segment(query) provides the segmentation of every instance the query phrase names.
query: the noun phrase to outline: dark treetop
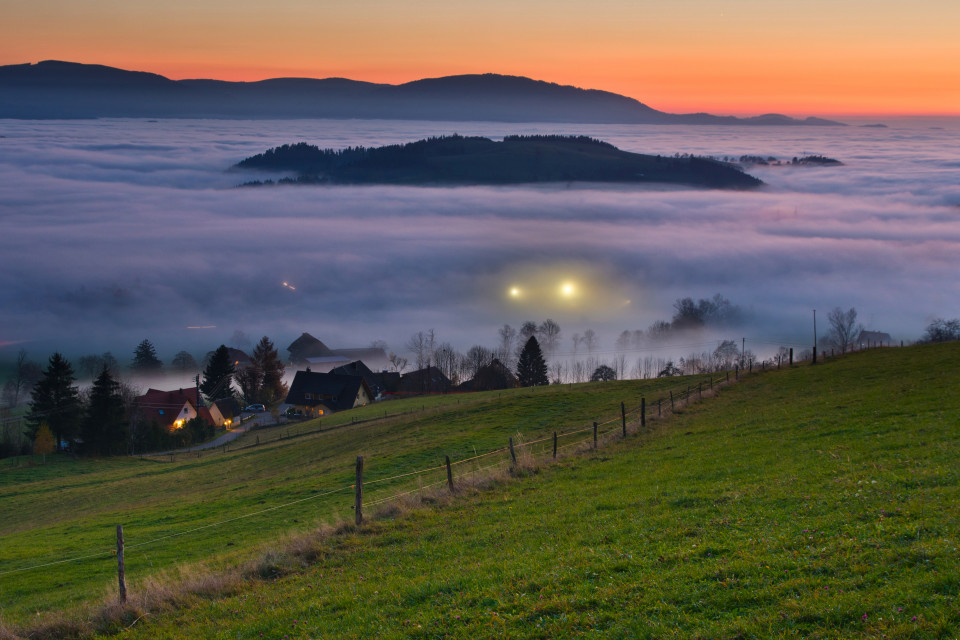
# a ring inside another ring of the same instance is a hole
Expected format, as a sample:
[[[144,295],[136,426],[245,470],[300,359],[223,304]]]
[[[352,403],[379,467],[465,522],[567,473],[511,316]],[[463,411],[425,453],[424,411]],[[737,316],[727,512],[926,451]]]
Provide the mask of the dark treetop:
[[[614,183],[671,183],[714,188],[751,188],[763,184],[760,180],[744,173],[738,166],[706,158],[653,156],[622,151],[608,143],[582,136],[508,136],[501,143],[482,137],[466,137],[454,135],[376,148],[352,147],[340,150],[323,149],[303,143],[281,146],[241,161],[235,168],[274,171],[296,174],[279,181],[284,183],[333,184],[403,184],[424,185],[437,184],[492,185],[580,181]]]

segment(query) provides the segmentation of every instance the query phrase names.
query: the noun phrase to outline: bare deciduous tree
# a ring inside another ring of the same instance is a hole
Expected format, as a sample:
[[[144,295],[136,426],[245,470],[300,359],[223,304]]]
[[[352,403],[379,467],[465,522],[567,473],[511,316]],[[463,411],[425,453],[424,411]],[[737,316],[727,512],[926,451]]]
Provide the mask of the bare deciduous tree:
[[[12,373],[7,382],[5,389],[9,397],[9,401],[12,407],[17,407],[21,398],[25,396],[42,376],[42,369],[39,364],[28,360],[26,350],[21,349],[18,353],[16,362]]]
[[[434,351],[434,365],[455,385],[460,383],[459,374],[462,357],[454,348],[451,344],[445,342],[438,346]]]
[[[433,359],[433,353],[435,346],[435,333],[433,328],[427,331],[420,331],[413,335],[407,342],[405,346],[414,356],[417,369],[419,370],[429,366]]]
[[[559,346],[561,329],[558,323],[553,320],[548,318],[539,326],[538,331],[539,340],[545,353],[550,354],[554,353]]]
[[[394,371],[401,374],[408,364],[408,359],[400,356],[393,352],[390,352],[388,356],[388,360],[393,368]]]
[[[517,331],[508,324],[504,324],[498,331],[500,342],[495,355],[508,369],[513,370],[515,367],[515,359],[514,355],[515,347],[515,343]]]
[[[587,329],[583,335],[582,341],[588,352],[592,352],[596,350],[599,346],[599,340],[595,332],[591,329]]]
[[[493,352],[489,349],[480,345],[473,345],[467,352],[465,356],[465,371],[471,378],[475,377],[480,368],[484,367],[492,361],[494,356]]]
[[[863,330],[863,325],[857,322],[857,311],[852,307],[846,311],[839,307],[836,307],[826,315],[830,326],[827,336],[831,343],[843,353],[852,348],[857,337]]]

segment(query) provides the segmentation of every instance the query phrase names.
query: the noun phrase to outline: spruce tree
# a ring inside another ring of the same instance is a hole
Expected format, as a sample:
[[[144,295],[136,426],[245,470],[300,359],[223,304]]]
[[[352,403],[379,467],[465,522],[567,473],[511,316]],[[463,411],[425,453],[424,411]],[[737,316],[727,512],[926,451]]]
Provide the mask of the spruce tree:
[[[28,427],[26,434],[33,441],[42,422],[46,423],[55,437],[57,449],[62,441],[72,442],[78,435],[82,409],[78,388],[73,384],[76,379],[72,365],[59,353],[54,353],[50,358],[48,366],[42,373],[42,377],[32,389],[30,406],[26,420]]]
[[[157,356],[156,351],[153,345],[148,339],[144,339],[136,348],[134,354],[134,359],[132,363],[132,368],[135,372],[142,373],[154,373],[159,372],[162,368],[162,363]]]
[[[539,344],[535,336],[530,336],[523,348],[518,359],[517,376],[520,386],[524,387],[545,385],[549,384],[547,365],[545,361]]]
[[[273,343],[265,335],[255,347],[251,359],[254,369],[259,375],[259,392],[261,400],[268,404],[285,397],[287,389],[282,380],[285,368]]]
[[[103,455],[117,455],[125,452],[128,434],[128,425],[119,383],[113,377],[105,364],[100,374],[94,382],[90,392],[89,404],[81,426],[81,436],[83,440],[83,449],[88,453]]]
[[[201,392],[211,401],[233,397],[233,391],[231,384],[236,370],[230,357],[229,348],[222,344],[212,354],[206,367],[203,372],[203,377],[200,387]]]

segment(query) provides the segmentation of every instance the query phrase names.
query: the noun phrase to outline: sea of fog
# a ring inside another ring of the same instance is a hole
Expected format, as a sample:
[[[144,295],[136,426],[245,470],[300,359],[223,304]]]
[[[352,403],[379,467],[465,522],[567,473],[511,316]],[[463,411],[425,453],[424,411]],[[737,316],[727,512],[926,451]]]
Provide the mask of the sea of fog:
[[[764,355],[783,345],[811,345],[814,308],[823,330],[828,309],[855,307],[864,326],[906,340],[917,339],[931,317],[960,317],[960,122],[955,120],[886,120],[887,127],[727,127],[523,124],[338,120],[278,121],[109,119],[82,121],[0,121],[0,360],[23,348],[40,361],[55,349],[76,355],[110,350],[125,363],[138,342],[148,337],[165,360],[183,348],[200,355],[224,342],[245,348],[265,334],[283,348],[305,330],[332,347],[363,346],[380,339],[399,352],[412,332],[434,328],[438,338],[464,350],[472,344],[496,345],[498,327],[551,317],[561,325],[563,351],[572,350],[571,336],[591,328],[600,336],[599,355],[612,354],[617,334],[671,318],[676,298],[722,295],[744,310],[746,326],[684,339],[678,354],[727,336]],[[236,161],[274,146],[301,141],[327,147],[376,146],[453,133],[498,138],[508,134],[554,133],[590,135],[630,151],[656,154],[757,155],[783,158],[820,153],[843,161],[840,167],[754,167],[767,186],[755,192],[565,184],[544,186],[434,188],[389,186],[233,188],[258,176],[227,171]]]

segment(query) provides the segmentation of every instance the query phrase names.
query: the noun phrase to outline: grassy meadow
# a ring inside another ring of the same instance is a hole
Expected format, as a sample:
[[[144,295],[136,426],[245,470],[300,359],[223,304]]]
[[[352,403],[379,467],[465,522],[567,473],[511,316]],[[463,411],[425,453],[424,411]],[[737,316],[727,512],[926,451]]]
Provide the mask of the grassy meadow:
[[[292,573],[263,576],[220,595],[191,594],[170,612],[130,613],[114,628],[128,638],[572,638],[952,638],[960,634],[960,464],[960,343],[862,352],[820,364],[748,376],[707,401],[686,407],[642,434],[536,468],[482,491],[465,488],[449,502],[387,512],[372,522],[313,539],[308,562]],[[505,435],[520,431],[532,438],[566,425],[581,427],[624,396],[658,395],[648,384],[685,384],[677,380],[610,383],[507,393],[496,403],[428,411],[400,429],[413,446],[399,452],[392,420],[336,430],[193,463],[81,462],[57,472],[33,468],[16,483],[5,477],[0,505],[5,514],[19,484],[37,487],[14,528],[5,519],[3,535],[22,542],[70,532],[80,524],[40,508],[43,483],[85,496],[113,479],[117,489],[137,482],[152,467],[181,475],[143,481],[183,497],[145,503],[138,513],[158,519],[201,490],[170,485],[206,478],[209,508],[218,516],[256,506],[256,496],[286,491],[283,500],[300,494],[328,457],[331,482],[347,482],[355,448],[338,453],[337,442],[368,428],[369,479],[376,478],[377,460],[389,460],[391,472],[431,464],[447,450],[458,457],[501,445]],[[314,527],[301,507],[295,513],[271,515],[273,529],[257,538],[252,524],[179,539],[182,552],[221,542],[221,562],[231,560],[223,544],[260,541],[285,529]],[[110,583],[110,559],[100,563],[100,582],[79,576],[80,565],[65,569],[88,596]],[[10,605],[11,576],[0,575],[5,621],[24,620],[31,605]],[[121,502],[97,516],[104,530],[121,515],[139,511]],[[144,548],[156,571],[176,554]],[[268,475],[258,455],[291,466]],[[44,591],[38,596],[47,608],[70,603]],[[229,490],[230,484],[260,484],[261,493]],[[337,504],[343,517],[351,516],[345,495]],[[233,467],[230,482],[215,475]],[[12,565],[5,549],[2,570]]]
[[[95,602],[116,589],[115,525],[124,525],[126,570],[131,585],[182,564],[202,561],[213,567],[229,566],[258,553],[257,547],[289,531],[352,518],[355,456],[365,456],[366,502],[375,502],[393,494],[444,480],[444,455],[455,461],[505,447],[510,436],[533,440],[619,416],[619,402],[638,405],[641,396],[680,386],[675,380],[574,385],[397,400],[298,424],[250,432],[223,450],[166,457],[89,459],[50,455],[42,465],[39,457],[0,460],[0,621],[17,624],[40,614]],[[380,483],[385,478],[432,468],[427,472]],[[79,556],[83,560],[53,564]]]

